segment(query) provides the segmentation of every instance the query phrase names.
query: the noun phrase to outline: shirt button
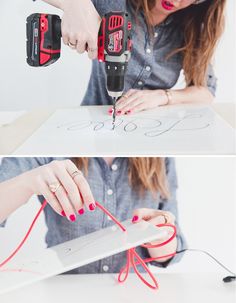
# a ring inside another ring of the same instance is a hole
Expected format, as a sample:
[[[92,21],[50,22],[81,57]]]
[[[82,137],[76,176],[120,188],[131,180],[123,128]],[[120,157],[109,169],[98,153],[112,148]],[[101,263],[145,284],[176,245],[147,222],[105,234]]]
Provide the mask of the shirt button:
[[[139,86],[143,85],[143,83],[144,82],[140,81],[138,83]]]
[[[150,66],[146,66],[146,71],[150,71],[151,69],[151,67]]]
[[[107,192],[108,195],[112,195],[113,194],[113,190],[111,189],[110,188]]]
[[[154,34],[155,39],[156,38],[158,37],[158,33],[156,31]]]
[[[112,170],[115,171],[118,169],[118,166],[115,164],[114,163],[111,167]]]
[[[147,48],[149,49],[146,49],[146,53],[150,54],[151,53],[151,49]]]
[[[109,270],[109,267],[106,265],[103,266],[103,271],[106,272]]]

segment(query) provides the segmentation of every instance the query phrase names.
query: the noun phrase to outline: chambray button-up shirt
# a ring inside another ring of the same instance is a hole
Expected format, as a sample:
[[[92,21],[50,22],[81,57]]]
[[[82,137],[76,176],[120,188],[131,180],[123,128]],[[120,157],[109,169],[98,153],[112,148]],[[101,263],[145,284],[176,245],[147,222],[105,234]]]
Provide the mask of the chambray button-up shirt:
[[[159,209],[172,212],[176,218],[177,234],[178,250],[185,248],[186,244],[178,224],[178,213],[176,197],[177,182],[174,159],[170,158],[166,159],[167,176],[171,195],[170,199],[166,200],[162,199],[158,193],[156,198],[148,190],[141,197],[136,190],[129,185],[128,178],[128,158],[115,158],[111,166],[108,166],[103,158],[90,158],[89,163],[87,179],[95,199],[111,212],[118,220],[123,221],[132,218],[133,210],[139,208],[146,208]],[[78,216],[76,222],[71,222],[59,215],[48,205],[44,210],[46,223],[48,230],[46,236],[46,242],[48,247],[53,246],[110,226],[114,226],[114,222],[98,208],[93,212],[86,211],[82,216]],[[32,158],[4,158],[0,167],[0,182],[10,179],[24,172],[45,164],[57,159],[61,160],[66,158]],[[84,273],[119,272],[121,268],[125,265],[126,253],[124,252],[118,254],[70,271],[70,273]],[[172,260],[162,264],[155,262],[151,263],[157,266],[166,266],[170,263],[176,262],[181,259],[181,255],[176,255]],[[138,247],[137,251],[142,258],[149,257],[148,251],[144,248]],[[0,203],[8,203],[8,201],[1,200]],[[43,196],[39,197],[41,203],[43,200]],[[5,222],[0,225],[4,227]]]
[[[130,89],[145,89],[149,90],[160,89],[171,89],[176,83],[182,69],[182,57],[180,53],[174,55],[167,60],[166,57],[172,51],[183,46],[183,36],[182,31],[173,21],[172,15],[163,22],[154,28],[154,36],[150,37],[143,13],[139,13],[136,21],[135,13],[128,1],[122,0],[92,0],[96,9],[101,16],[111,11],[127,11],[130,15],[132,23],[132,51],[131,58],[129,62],[125,78],[125,93]],[[87,91],[81,105],[111,105],[112,101],[106,90],[106,77],[104,64],[94,60],[92,64],[92,70]],[[216,87],[216,78],[213,71],[212,66],[209,66],[207,77],[207,87],[214,96]]]

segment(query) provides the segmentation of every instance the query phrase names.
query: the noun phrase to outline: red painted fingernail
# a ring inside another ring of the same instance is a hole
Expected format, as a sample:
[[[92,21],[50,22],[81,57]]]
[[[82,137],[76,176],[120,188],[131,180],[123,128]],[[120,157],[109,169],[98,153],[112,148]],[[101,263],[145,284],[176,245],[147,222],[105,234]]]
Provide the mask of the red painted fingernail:
[[[64,209],[61,213],[61,215],[65,217],[66,215],[64,211]]]
[[[94,203],[91,203],[89,206],[90,211],[91,211],[95,210],[96,206]]]
[[[111,109],[109,109],[108,112],[110,114],[114,111]]]
[[[138,220],[138,216],[136,215],[132,218],[132,222],[136,222]]]
[[[76,219],[75,215],[70,215],[69,217],[72,222],[76,220]]]
[[[83,215],[84,213],[84,209],[82,207],[78,212],[79,215]]]

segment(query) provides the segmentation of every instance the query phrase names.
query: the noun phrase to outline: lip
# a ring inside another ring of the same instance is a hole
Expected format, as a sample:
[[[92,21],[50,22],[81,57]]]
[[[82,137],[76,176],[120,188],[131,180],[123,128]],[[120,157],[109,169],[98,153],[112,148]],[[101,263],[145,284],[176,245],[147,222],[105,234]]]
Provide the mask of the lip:
[[[171,2],[166,0],[162,0],[162,2],[161,3],[163,8],[169,11],[170,11],[175,8],[174,7],[174,6]]]

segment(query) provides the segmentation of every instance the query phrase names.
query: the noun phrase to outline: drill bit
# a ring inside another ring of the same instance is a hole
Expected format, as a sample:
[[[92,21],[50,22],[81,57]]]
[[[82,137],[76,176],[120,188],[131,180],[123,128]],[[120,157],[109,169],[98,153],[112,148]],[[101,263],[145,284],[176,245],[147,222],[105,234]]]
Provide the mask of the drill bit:
[[[112,130],[114,130],[115,126],[116,112],[116,103],[117,99],[115,96],[113,99],[113,108],[112,119],[113,117],[112,126]]]

